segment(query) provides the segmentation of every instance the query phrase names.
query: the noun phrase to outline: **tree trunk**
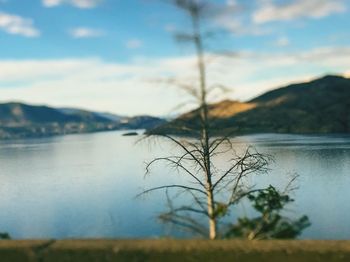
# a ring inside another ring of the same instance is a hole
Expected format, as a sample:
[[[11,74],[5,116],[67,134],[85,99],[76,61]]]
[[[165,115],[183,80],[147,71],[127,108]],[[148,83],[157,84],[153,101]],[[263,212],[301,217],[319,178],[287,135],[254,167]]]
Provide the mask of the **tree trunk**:
[[[207,205],[208,205],[209,223],[209,238],[212,240],[216,239],[217,235],[217,225],[215,216],[214,211],[215,213],[214,204],[214,200],[213,195],[210,190],[208,193],[208,200]]]
[[[197,66],[199,75],[200,93],[200,109],[201,131],[201,142],[203,150],[204,156],[203,158],[205,170],[203,170],[206,177],[207,206],[209,218],[209,239],[216,239],[217,235],[217,223],[215,215],[215,202],[214,198],[212,181],[211,164],[211,158],[209,144],[209,123],[207,98],[206,75],[206,71],[204,59],[202,39],[199,23],[199,17],[197,11],[193,10],[191,13],[193,26],[193,32],[194,42],[196,50],[197,60]]]

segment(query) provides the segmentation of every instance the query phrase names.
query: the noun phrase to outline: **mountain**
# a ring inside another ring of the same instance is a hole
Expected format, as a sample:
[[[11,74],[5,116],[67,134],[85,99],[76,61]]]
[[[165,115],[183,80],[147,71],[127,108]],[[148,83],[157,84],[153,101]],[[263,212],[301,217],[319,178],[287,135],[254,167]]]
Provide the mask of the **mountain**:
[[[127,129],[152,129],[160,126],[167,123],[167,121],[163,119],[156,117],[148,116],[144,115],[142,116],[138,116],[126,118],[123,118],[121,122],[121,123],[122,128],[124,126],[126,130]]]
[[[68,116],[61,112],[55,109],[44,106],[32,106],[20,103],[6,103],[0,105],[0,122],[1,126],[20,126],[30,124],[43,124],[51,122],[55,122],[59,123],[79,121],[79,117],[74,115]]]
[[[72,108],[59,108],[58,110],[63,113],[69,115],[75,115],[82,116],[80,117],[87,119],[85,120],[92,119],[100,119],[103,121],[109,121],[118,122],[122,120],[123,118],[127,118],[126,117],[114,114],[108,113],[94,112],[80,109]]]
[[[112,130],[116,128],[116,125],[108,119],[93,114],[87,111],[79,111],[66,113],[61,110],[45,106],[34,106],[21,103],[6,103],[4,104],[0,104],[0,139],[24,138],[31,137],[40,137],[66,134],[91,132],[108,130]]]
[[[124,129],[122,130],[135,129],[139,129],[154,128],[161,124],[166,123],[161,119],[147,116],[128,118],[130,117],[120,117],[116,115],[105,113],[100,113],[71,108],[53,108],[46,106],[36,106],[13,102],[9,103],[0,104],[0,139],[6,139],[40,137],[44,137],[56,135],[93,132]]]
[[[101,117],[106,118],[110,120],[115,122],[119,122],[126,118],[125,116],[118,115],[110,113],[104,112],[103,113],[99,112],[94,112],[96,115]]]
[[[85,110],[70,108],[60,108],[59,111],[71,116],[75,116],[79,117],[85,121],[89,121],[108,122],[118,123],[118,129],[149,129],[154,128],[166,123],[167,121],[161,118],[145,115],[130,117],[113,114],[104,112],[105,113],[87,111]]]
[[[350,133],[350,79],[339,76],[334,76],[330,75],[305,83],[294,84],[271,91],[244,103],[235,101],[226,100],[209,106],[210,118],[210,128],[214,134],[231,134],[264,133],[270,132],[277,133]],[[173,121],[148,132],[156,134],[164,133],[189,134],[188,130],[198,130],[199,124],[198,109],[181,116]]]

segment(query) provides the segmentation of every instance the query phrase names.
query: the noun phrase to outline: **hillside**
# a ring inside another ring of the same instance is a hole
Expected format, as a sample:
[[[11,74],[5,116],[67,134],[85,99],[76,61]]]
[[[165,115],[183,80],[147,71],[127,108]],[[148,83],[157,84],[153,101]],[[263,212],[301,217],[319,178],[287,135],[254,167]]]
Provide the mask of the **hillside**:
[[[124,129],[122,130],[135,129],[139,129],[154,128],[160,124],[164,124],[164,120],[148,116],[128,118],[106,113],[100,113],[71,108],[58,109],[45,106],[36,106],[19,103],[5,103],[0,105],[0,139],[29,138],[68,134],[93,132]]]
[[[350,79],[338,76],[327,76],[305,83],[294,84],[268,92],[245,103],[227,100],[219,103],[210,105],[211,129],[214,133],[223,134],[262,133],[270,132],[277,133],[350,133]],[[166,133],[185,134],[190,130],[198,130],[199,123],[197,111],[193,111],[179,117],[179,118],[170,123],[151,131],[151,133]]]
[[[114,122],[115,118],[116,121],[121,119],[119,118],[121,117],[112,115],[113,114],[107,114],[100,113],[84,110],[72,108],[59,108],[58,111],[71,118],[77,118],[81,121],[103,122]],[[112,116],[114,116],[113,120]]]
[[[84,111],[79,111],[72,113],[65,113],[60,110],[52,108],[45,106],[33,106],[20,103],[7,103],[3,104],[0,104],[0,126],[18,126],[38,124],[57,123],[61,124],[65,123],[76,122],[84,122],[88,121],[97,122],[111,122],[106,118],[96,116],[90,112]]]

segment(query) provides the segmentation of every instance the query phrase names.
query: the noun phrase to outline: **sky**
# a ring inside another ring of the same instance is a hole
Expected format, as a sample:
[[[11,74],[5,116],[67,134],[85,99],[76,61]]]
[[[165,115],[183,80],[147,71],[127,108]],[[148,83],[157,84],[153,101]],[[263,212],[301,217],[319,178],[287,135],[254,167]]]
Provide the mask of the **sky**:
[[[189,32],[190,24],[187,16],[179,10],[159,0],[0,0],[0,102],[14,101],[59,107],[73,107],[125,115],[148,114],[162,116],[189,108],[192,100],[187,94],[171,84],[170,78],[188,84],[195,84],[196,75],[194,50],[190,45],[176,42],[173,36],[179,32]],[[214,33],[205,41],[209,86],[222,85],[229,91],[212,97],[212,101],[228,98],[235,100],[246,101],[269,90],[292,83],[311,80],[327,74],[350,75],[350,0],[212,0],[215,12],[202,21],[202,28]]]

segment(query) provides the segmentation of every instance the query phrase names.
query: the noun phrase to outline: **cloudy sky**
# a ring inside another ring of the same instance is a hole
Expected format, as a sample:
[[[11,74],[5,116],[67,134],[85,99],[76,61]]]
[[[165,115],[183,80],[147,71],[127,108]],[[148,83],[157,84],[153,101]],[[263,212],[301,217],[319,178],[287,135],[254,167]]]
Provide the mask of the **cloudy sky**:
[[[54,106],[75,107],[130,115],[141,114],[166,115],[183,102],[188,101],[186,94],[171,86],[163,79],[175,77],[191,84],[195,78],[193,50],[188,45],[176,43],[172,36],[175,32],[186,31],[189,27],[188,21],[184,15],[174,8],[155,0],[0,0],[0,102],[16,100],[34,104],[45,104]],[[246,100],[266,91],[289,83],[308,80],[327,74],[350,75],[350,0],[212,0],[219,10],[205,21],[205,28],[219,33],[207,40],[209,81],[210,85],[223,84],[232,90],[226,96],[232,99]],[[229,50],[230,56],[218,55]]]

